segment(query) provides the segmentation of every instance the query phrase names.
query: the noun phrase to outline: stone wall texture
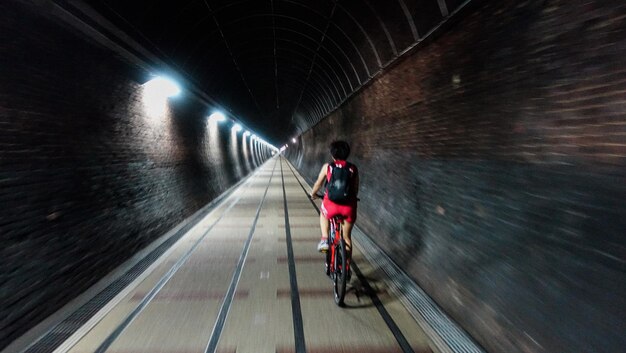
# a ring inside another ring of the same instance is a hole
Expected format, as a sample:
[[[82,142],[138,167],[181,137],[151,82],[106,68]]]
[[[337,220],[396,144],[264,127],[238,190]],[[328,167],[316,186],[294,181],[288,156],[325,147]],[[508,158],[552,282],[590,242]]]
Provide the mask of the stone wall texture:
[[[358,224],[457,321],[490,352],[618,352],[626,347],[626,118],[626,4],[620,0],[588,1],[531,1],[503,0],[477,2],[453,24],[430,42],[406,56],[325,119],[290,143],[286,155],[309,180],[314,180],[323,162],[329,161],[328,144],[335,139],[346,139],[354,149],[350,159],[360,167],[361,187]]]
[[[94,283],[128,258],[218,196],[272,155],[266,149],[248,144],[244,154],[241,132],[235,144],[229,124],[212,127],[205,119],[211,109],[185,93],[156,108],[147,105],[142,86],[134,80],[138,70],[54,19],[47,17],[45,9],[24,1],[9,0],[0,2],[0,206],[0,345],[0,349]]]

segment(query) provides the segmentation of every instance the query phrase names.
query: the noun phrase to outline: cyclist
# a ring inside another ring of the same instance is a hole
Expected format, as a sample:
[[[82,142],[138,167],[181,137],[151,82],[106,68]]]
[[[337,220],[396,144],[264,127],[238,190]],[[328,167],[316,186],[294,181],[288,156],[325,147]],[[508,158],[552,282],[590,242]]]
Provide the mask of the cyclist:
[[[330,219],[338,215],[342,216],[344,220],[342,226],[344,239],[346,244],[346,250],[350,255],[351,251],[351,231],[356,220],[357,210],[357,197],[359,185],[359,181],[358,170],[356,166],[346,161],[350,153],[350,148],[348,143],[344,141],[335,141],[330,144],[330,153],[334,162],[325,163],[322,167],[311,193],[311,199],[316,199],[318,191],[321,189],[323,183],[326,181],[327,185],[320,210],[320,223],[322,235],[321,241],[318,245],[318,251],[323,252],[328,251],[329,246],[328,243]],[[333,170],[337,168],[347,168],[349,173],[342,175],[349,175],[348,185],[347,186],[348,194],[345,201],[339,203],[330,201],[328,187],[332,177]]]

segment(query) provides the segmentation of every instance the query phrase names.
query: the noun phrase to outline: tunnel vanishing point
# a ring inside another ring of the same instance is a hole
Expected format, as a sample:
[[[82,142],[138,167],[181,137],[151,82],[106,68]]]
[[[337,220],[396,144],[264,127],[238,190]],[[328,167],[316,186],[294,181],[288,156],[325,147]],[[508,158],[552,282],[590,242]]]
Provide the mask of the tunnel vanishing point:
[[[3,0],[0,7],[0,352],[393,352],[626,353],[626,2],[619,0],[195,0],[168,1],[72,0]],[[307,197],[323,163],[330,161],[329,143],[343,139],[351,145],[350,161],[359,167],[360,187],[352,272],[345,309],[333,305],[331,284],[322,271],[323,257],[314,249],[320,236],[318,204]]]

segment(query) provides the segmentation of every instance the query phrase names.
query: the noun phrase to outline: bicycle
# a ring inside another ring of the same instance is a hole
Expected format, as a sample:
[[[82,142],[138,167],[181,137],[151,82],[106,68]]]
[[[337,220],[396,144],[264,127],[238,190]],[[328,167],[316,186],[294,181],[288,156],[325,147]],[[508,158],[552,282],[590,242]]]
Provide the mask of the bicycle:
[[[350,275],[350,261],[342,231],[341,225],[344,219],[340,215],[330,219],[329,248],[326,252],[325,265],[326,275],[330,277],[333,282],[333,291],[335,303],[340,307],[344,306],[344,302],[346,291],[347,282]],[[323,195],[318,195],[317,196],[323,199]]]

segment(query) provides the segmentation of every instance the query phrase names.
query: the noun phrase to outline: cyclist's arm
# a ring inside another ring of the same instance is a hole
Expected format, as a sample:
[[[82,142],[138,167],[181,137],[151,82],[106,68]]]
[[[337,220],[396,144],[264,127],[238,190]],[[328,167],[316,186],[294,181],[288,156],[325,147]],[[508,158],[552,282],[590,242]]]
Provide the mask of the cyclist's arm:
[[[314,185],[311,192],[311,196],[312,200],[317,198],[316,194],[318,193],[322,186],[322,185],[325,180],[327,175],[328,163],[325,163],[322,167],[322,168]]]

